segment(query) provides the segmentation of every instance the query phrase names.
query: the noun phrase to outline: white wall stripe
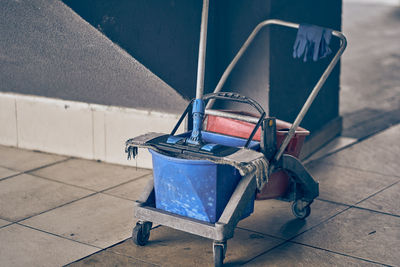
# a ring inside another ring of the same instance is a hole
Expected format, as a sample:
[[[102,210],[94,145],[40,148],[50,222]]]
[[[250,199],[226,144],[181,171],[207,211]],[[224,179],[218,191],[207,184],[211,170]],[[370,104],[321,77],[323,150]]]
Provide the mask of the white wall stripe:
[[[27,149],[34,149],[47,152],[92,159],[98,159],[112,163],[135,166],[135,161],[127,162],[124,150],[124,142],[128,139],[144,133],[152,131],[169,133],[179,118],[180,114],[173,114],[129,108],[94,104],[27,95],[0,92],[0,126],[0,144],[14,146]],[[146,151],[141,151],[137,163],[137,167],[148,168],[152,167],[150,154]],[[11,128],[16,129],[15,132]]]

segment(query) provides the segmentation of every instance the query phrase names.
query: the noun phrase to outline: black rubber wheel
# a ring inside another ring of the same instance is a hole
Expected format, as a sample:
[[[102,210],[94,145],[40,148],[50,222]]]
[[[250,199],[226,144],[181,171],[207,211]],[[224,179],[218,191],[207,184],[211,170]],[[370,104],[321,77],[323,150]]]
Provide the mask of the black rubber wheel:
[[[133,229],[132,235],[132,239],[135,244],[139,246],[143,246],[147,244],[148,241],[150,236],[150,232],[152,224],[151,222],[145,222],[143,223],[137,223],[137,224]]]
[[[292,204],[292,212],[296,218],[297,217],[299,219],[303,219],[307,218],[310,214],[311,213],[311,209],[309,205],[304,207],[302,210],[299,209],[297,203],[297,201],[294,201]]]
[[[221,267],[223,266],[224,256],[224,247],[221,245],[215,245],[213,246],[214,262],[214,266],[217,267]]]

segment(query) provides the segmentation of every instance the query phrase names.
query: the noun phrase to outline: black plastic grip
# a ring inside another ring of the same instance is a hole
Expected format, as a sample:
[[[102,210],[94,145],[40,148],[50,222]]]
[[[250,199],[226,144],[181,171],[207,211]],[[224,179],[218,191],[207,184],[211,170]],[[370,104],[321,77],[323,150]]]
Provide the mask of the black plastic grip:
[[[263,108],[254,100],[248,97],[244,96],[241,95],[237,93],[227,92],[220,92],[216,93],[213,93],[207,94],[203,96],[203,100],[206,101],[210,99],[218,99],[236,102],[245,103],[250,105],[256,109],[259,113],[261,115],[265,112]]]

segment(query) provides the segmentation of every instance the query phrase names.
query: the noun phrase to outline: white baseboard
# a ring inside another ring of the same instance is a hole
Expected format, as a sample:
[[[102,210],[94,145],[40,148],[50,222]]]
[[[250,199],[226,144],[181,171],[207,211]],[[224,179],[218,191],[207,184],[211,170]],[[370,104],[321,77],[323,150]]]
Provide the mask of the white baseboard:
[[[180,114],[172,114],[119,107],[93,104],[42,97],[0,92],[0,144],[10,146],[90,159],[100,160],[111,163],[134,166],[145,168],[152,168],[151,155],[146,151],[140,150],[137,160],[127,161],[124,151],[124,143],[128,139],[147,132],[170,132],[179,118]]]

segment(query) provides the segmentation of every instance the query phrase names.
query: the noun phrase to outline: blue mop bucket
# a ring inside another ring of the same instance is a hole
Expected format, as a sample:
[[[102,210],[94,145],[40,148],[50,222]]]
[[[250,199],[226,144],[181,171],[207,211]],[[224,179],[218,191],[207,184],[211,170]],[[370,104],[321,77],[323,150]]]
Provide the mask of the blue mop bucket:
[[[152,155],[153,167],[156,208],[180,215],[212,223],[216,223],[221,215],[236,187],[242,177],[239,173],[237,169],[229,165],[216,164],[206,160],[194,160],[182,159],[168,156],[149,150]],[[247,140],[239,138],[207,132],[202,132],[202,138],[205,143],[214,143],[234,147],[243,147]],[[254,211],[254,196],[243,213],[242,218],[248,217]],[[259,142],[252,141],[249,147],[256,150],[259,149]],[[189,132],[180,136],[190,136]]]

